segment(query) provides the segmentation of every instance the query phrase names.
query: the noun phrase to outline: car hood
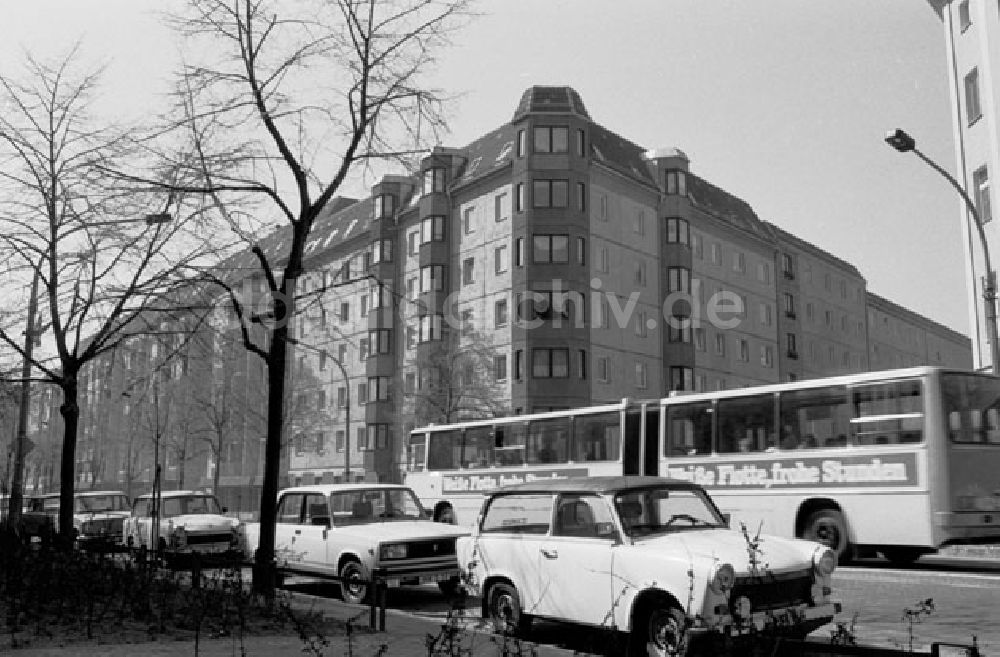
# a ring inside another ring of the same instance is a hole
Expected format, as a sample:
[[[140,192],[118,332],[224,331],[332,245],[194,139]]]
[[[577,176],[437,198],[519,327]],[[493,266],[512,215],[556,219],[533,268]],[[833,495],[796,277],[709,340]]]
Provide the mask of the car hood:
[[[413,521],[396,521],[339,527],[335,528],[332,536],[357,536],[380,542],[402,540],[414,540],[464,536],[470,534],[469,530],[445,523],[440,523],[427,520],[415,520]]]
[[[164,523],[170,522],[175,527],[183,527],[189,531],[207,530],[224,528],[229,529],[238,526],[239,520],[225,516],[210,514],[190,514],[188,515],[182,515],[164,519]]]
[[[750,573],[751,569],[751,545],[741,533],[730,529],[707,529],[674,532],[635,539],[633,548],[656,555],[668,555],[679,560],[695,562],[700,561],[718,561],[732,564],[737,575]],[[756,557],[758,567],[773,573],[778,573],[804,569],[812,567],[812,555],[818,550],[825,549],[820,544],[797,539],[788,539],[762,534],[757,543],[758,551]]]

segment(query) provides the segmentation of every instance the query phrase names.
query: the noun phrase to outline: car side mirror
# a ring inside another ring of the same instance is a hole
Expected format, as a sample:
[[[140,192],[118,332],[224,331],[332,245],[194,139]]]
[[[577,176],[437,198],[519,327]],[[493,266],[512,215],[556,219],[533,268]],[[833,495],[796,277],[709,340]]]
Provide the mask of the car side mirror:
[[[722,515],[723,521],[726,527],[730,527],[731,525],[731,514],[727,512],[726,513],[722,513]]]

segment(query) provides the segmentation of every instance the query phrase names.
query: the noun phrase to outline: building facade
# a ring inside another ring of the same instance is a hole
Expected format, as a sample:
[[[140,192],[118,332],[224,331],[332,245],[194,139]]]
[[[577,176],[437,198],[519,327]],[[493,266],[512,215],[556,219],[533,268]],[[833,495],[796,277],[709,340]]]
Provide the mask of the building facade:
[[[993,219],[1000,208],[1000,198],[995,181],[1000,170],[1000,15],[1000,5],[992,0],[928,0],[931,6],[942,20],[953,122],[957,179],[975,205],[984,227],[993,268],[997,267],[997,259],[1000,255],[1000,230]],[[963,236],[972,342],[976,368],[990,367],[990,348],[987,342],[982,292],[985,271],[980,237],[964,201],[957,200]]]
[[[410,427],[494,414],[524,413],[617,401],[625,397],[656,398],[677,390],[714,390],[923,362],[966,368],[972,366],[968,338],[867,292],[865,280],[854,266],[758,217],[749,204],[697,175],[685,153],[675,148],[648,150],[593,122],[577,92],[567,87],[532,87],[523,94],[510,121],[462,148],[435,147],[411,176],[384,176],[364,200],[338,199],[318,218],[305,250],[307,273],[299,280],[294,323],[284,484],[399,479]],[[213,488],[232,510],[253,510],[259,493],[265,405],[263,363],[240,348],[237,319],[230,312],[200,325],[193,340],[163,347],[150,340],[92,367],[102,381],[88,386],[88,426],[81,444],[80,485],[117,487],[128,472],[140,486],[150,484],[150,453],[163,467],[166,485]],[[248,253],[220,265],[220,272],[239,285],[251,311],[244,320],[252,333],[261,329],[252,312],[254,298],[264,290]],[[893,338],[872,327],[884,318],[919,335],[911,350],[886,360]],[[287,236],[281,230],[260,242],[266,255],[279,261]],[[144,400],[122,394],[135,380],[138,371]],[[120,464],[97,472],[84,459]],[[148,371],[167,371],[151,381]]]

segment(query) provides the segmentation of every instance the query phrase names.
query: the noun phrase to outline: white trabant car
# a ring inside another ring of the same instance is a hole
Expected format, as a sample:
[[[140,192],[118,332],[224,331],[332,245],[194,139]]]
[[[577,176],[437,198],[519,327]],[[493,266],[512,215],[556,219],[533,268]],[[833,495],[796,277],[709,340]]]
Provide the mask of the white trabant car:
[[[629,655],[680,654],[693,636],[715,632],[731,635],[774,629],[799,638],[832,620],[840,605],[831,599],[831,575],[837,562],[831,549],[812,542],[734,532],[705,491],[697,485],[656,477],[625,476],[546,480],[509,486],[487,496],[471,536],[458,539],[458,557],[468,589],[482,597],[483,617],[491,620],[498,632],[525,632],[534,616],[628,632]]]
[[[366,584],[377,571],[389,587],[436,581],[444,594],[454,592],[459,586],[459,571],[455,553],[456,538],[469,534],[467,529],[432,521],[411,490],[403,485],[359,483],[300,486],[283,490],[279,494],[275,535],[275,558],[280,571],[290,574],[338,578],[344,601],[359,603],[367,600],[370,589]],[[252,560],[259,541],[259,523],[246,523],[246,557]]]
[[[135,552],[156,551],[170,561],[195,554],[206,557],[241,557],[239,550],[242,522],[238,519],[223,515],[225,511],[213,494],[195,491],[165,491],[160,494],[159,531],[154,538],[154,503],[152,494],[140,495],[134,502],[131,516],[125,522],[123,532],[125,544]]]

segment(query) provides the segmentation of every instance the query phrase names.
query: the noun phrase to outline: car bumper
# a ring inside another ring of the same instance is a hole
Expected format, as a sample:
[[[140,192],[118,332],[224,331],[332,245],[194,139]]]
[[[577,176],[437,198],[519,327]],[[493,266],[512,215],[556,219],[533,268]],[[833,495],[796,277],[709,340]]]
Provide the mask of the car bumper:
[[[695,627],[691,630],[696,633],[720,633],[732,636],[738,636],[764,631],[809,632],[830,622],[842,608],[840,601],[832,601],[816,606],[802,605],[752,613],[749,617],[740,619],[728,618],[712,627]]]
[[[377,572],[377,576],[381,578],[387,587],[397,587],[403,585],[412,585],[447,581],[460,576],[460,570],[456,567],[429,570],[393,569],[389,571]]]

